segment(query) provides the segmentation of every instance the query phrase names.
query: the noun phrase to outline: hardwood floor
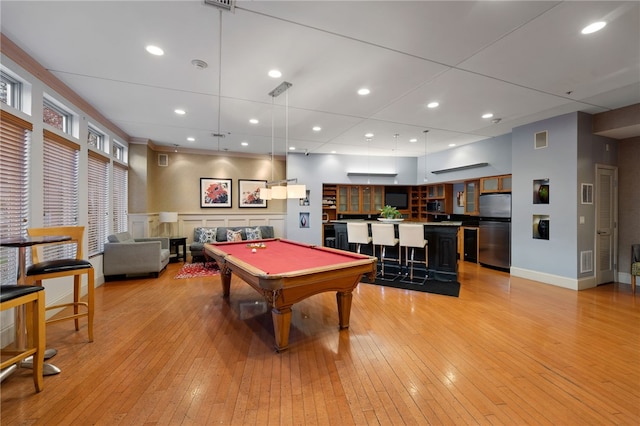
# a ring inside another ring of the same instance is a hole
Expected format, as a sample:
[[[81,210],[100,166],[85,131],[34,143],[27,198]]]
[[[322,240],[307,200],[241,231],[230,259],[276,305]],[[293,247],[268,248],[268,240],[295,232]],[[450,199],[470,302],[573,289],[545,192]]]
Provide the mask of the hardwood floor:
[[[86,343],[86,322],[77,333],[70,321],[47,326],[47,344],[60,352],[51,362],[63,369],[60,375],[45,377],[44,392],[35,394],[29,370],[21,370],[1,384],[1,424],[106,425],[315,424],[319,425],[378,424],[533,424],[537,425],[640,424],[640,295],[632,296],[629,285],[612,284],[577,292],[516,278],[462,261],[460,268],[461,293],[459,298],[360,284],[354,294],[350,329],[339,331],[334,293],[316,295],[294,306],[289,351],[275,354],[271,317],[261,297],[245,283],[233,278],[230,302],[222,299],[219,277],[173,280],[181,264],[171,264],[160,277],[107,283],[96,290],[95,342]]]

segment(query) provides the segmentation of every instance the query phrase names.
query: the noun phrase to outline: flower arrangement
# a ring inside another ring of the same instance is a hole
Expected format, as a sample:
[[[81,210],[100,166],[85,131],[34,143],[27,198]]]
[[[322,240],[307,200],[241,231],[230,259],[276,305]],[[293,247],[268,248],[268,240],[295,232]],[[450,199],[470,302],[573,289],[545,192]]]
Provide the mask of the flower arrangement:
[[[402,218],[402,214],[398,211],[396,207],[388,206],[390,205],[385,205],[380,211],[380,217],[386,218],[389,219],[398,219]]]

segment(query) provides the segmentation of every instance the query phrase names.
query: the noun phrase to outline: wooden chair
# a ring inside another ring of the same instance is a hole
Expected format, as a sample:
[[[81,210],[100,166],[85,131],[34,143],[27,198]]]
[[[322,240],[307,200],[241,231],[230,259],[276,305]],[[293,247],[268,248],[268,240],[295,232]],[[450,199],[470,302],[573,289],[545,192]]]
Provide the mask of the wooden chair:
[[[636,288],[636,276],[640,275],[640,244],[632,244],[631,261],[631,286],[632,294],[635,294]]]
[[[83,259],[83,246],[84,226],[63,226],[61,227],[29,228],[27,231],[29,236],[40,236],[63,235],[70,236],[71,240],[62,242],[32,247],[32,258],[33,264],[27,268],[26,275],[27,284],[33,284],[42,285],[43,280],[62,277],[73,276],[74,282],[74,298],[72,303],[67,303],[46,307],[47,310],[73,306],[73,314],[58,318],[49,319],[45,323],[50,323],[74,319],[75,323],[75,329],[79,331],[79,318],[87,316],[88,324],[88,333],[89,341],[93,342],[94,294],[94,270],[92,264],[87,260]],[[71,244],[75,245],[75,258],[43,259],[41,253],[49,246]],[[87,274],[87,283],[88,293],[86,302],[81,302],[81,276]]]
[[[29,357],[33,357],[33,377],[36,393],[43,390],[43,375],[44,355],[46,347],[45,328],[45,301],[44,288],[39,286],[3,285],[0,289],[0,310],[19,309],[26,307],[27,315],[26,319],[27,329],[27,343],[24,348],[8,349],[3,349],[1,353],[3,360],[0,364],[0,369],[4,370],[23,361]],[[20,323],[14,326],[21,327]]]

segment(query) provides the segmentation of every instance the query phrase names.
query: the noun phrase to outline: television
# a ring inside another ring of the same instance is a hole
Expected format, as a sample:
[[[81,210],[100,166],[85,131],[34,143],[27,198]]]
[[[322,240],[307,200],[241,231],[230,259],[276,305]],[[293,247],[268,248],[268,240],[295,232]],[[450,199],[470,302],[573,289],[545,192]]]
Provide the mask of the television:
[[[400,210],[407,209],[409,208],[408,201],[408,194],[399,192],[385,192],[385,204],[390,206],[395,207]]]

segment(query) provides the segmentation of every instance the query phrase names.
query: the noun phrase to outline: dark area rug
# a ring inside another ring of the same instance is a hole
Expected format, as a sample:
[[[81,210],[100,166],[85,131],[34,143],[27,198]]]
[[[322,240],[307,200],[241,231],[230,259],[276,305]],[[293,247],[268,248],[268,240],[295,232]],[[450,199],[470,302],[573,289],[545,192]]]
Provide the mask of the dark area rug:
[[[377,276],[374,282],[370,282],[366,276],[362,278],[361,282],[366,283],[397,288],[430,293],[456,297],[459,297],[460,287],[460,283],[455,281],[448,281],[428,278],[424,276],[424,270],[422,276],[414,275],[413,281],[407,276],[389,271],[391,273],[386,273],[384,277]]]

